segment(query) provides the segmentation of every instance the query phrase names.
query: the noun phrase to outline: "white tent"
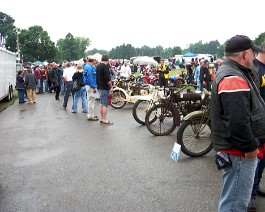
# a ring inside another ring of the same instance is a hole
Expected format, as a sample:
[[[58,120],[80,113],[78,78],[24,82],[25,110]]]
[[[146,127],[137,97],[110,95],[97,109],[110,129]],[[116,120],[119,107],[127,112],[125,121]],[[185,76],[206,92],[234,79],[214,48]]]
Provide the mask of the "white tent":
[[[88,56],[97,60],[99,63],[101,61],[102,55],[99,53],[95,53],[94,55],[90,55]]]

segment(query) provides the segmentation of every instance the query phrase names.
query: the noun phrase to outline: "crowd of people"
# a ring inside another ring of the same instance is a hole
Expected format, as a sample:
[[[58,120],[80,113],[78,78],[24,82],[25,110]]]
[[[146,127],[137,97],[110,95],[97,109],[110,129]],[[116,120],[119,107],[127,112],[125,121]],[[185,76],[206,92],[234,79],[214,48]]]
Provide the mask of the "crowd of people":
[[[19,104],[27,102],[27,104],[36,103],[36,94],[42,94],[46,92],[51,93],[55,92],[55,100],[60,100],[59,95],[63,94],[64,96],[62,108],[66,110],[67,109],[69,97],[73,97],[72,113],[77,113],[78,107],[78,102],[81,96],[82,102],[82,112],[87,114],[87,119],[90,121],[98,121],[99,119],[95,112],[95,100],[100,99],[100,124],[112,125],[113,123],[107,119],[107,108],[109,104],[109,97],[113,89],[111,79],[111,73],[109,59],[109,55],[103,55],[100,64],[93,58],[84,58],[84,64],[79,64],[67,63],[64,65],[58,65],[54,62],[53,62],[46,66],[38,65],[40,66],[32,67],[28,66],[24,71],[18,71],[17,77],[16,88],[18,90]],[[26,95],[27,101],[24,100]]]
[[[256,211],[256,195],[265,196],[265,192],[259,187],[265,165],[264,149],[265,135],[265,41],[260,47],[255,45],[247,36],[238,35],[229,39],[225,48],[225,58],[217,60],[213,72],[209,72],[209,61],[205,59],[198,60],[193,64],[186,64],[188,79],[197,83],[199,91],[204,87],[211,92],[211,126],[214,150],[216,150],[216,165],[223,173],[223,184],[218,208],[218,212],[239,211]],[[108,125],[114,124],[107,117],[107,110],[113,89],[111,80],[115,73],[112,67],[117,65],[110,64],[109,55],[103,55],[100,64],[93,58],[84,58],[84,64],[74,65],[68,62],[65,66],[59,66],[54,62],[45,67],[39,66],[34,68],[28,67],[23,71],[18,72],[16,87],[18,91],[19,103],[24,103],[24,95],[26,90],[27,104],[36,103],[36,95],[45,92],[55,92],[55,100],[59,100],[60,91],[64,93],[63,109],[67,109],[69,96],[73,97],[72,113],[78,113],[78,103],[80,96],[82,101],[82,112],[87,114],[87,119],[91,121],[98,121],[99,117],[95,113],[95,100],[100,98],[100,123]],[[162,58],[157,68],[160,86],[165,86],[169,71]],[[121,72],[120,77],[127,78],[132,73],[128,63],[119,64]]]

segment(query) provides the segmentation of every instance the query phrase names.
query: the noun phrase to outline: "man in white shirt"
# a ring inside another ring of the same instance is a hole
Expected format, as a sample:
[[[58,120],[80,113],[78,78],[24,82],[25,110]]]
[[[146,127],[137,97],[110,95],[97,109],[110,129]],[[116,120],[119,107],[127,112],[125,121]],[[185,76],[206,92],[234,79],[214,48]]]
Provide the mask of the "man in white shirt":
[[[123,63],[125,64],[121,66],[121,76],[120,74],[121,78],[128,79],[131,74],[131,69],[128,63]]]
[[[73,66],[69,63],[67,63],[66,67],[68,68],[64,69],[63,78],[63,79],[65,83],[65,90],[66,88],[64,99],[63,108],[66,109],[67,107],[68,100],[70,95],[70,92],[72,92],[73,99],[74,97],[74,92],[72,90],[73,84],[72,77],[76,71],[75,67]]]

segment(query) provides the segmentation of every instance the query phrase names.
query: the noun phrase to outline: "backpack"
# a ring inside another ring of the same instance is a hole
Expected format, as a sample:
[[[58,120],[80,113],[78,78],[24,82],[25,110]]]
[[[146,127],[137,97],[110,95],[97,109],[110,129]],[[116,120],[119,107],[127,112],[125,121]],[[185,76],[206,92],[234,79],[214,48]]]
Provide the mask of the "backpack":
[[[74,78],[76,79],[73,80],[73,84],[72,91],[79,91],[81,88],[81,80],[78,76]]]

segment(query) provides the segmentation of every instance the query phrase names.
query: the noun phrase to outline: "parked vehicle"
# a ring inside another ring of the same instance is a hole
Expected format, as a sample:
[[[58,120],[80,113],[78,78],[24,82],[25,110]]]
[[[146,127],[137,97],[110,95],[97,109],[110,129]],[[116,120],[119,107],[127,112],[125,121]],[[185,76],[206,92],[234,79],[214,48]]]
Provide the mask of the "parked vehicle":
[[[124,107],[127,102],[130,103],[135,103],[138,99],[150,100],[149,90],[150,90],[152,85],[147,84],[145,85],[140,85],[134,82],[127,82],[129,83],[125,83],[125,87],[116,87],[113,89],[112,100],[111,106],[116,109],[120,109],[120,108]]]
[[[159,85],[158,84],[158,74],[154,74],[147,71],[148,72],[144,72],[144,74],[142,74],[136,78],[136,82],[140,84],[151,84],[155,86]]]
[[[181,117],[193,111],[201,109],[201,96],[199,93],[191,92],[190,89],[192,86],[195,90],[196,85],[190,85],[184,84],[179,87],[174,87],[170,89],[170,95],[167,97],[162,99],[151,108],[148,111],[145,118],[145,124],[147,128],[153,135],[160,136],[167,135],[171,134],[180,123]]]
[[[202,106],[202,110],[195,111],[190,113],[184,117],[181,125],[178,130],[177,135],[177,143],[181,145],[181,149],[183,153],[189,156],[194,157],[198,157],[202,156],[206,154],[212,150],[211,124],[210,113],[210,93],[204,88],[202,95],[203,100],[206,104]]]
[[[5,49],[1,47],[0,48],[0,100],[4,100],[9,101],[13,98],[13,90],[15,89],[16,79],[16,54]]]
[[[146,114],[151,107],[158,101],[162,98],[164,97],[164,92],[165,94],[164,88],[158,87],[155,86],[151,92],[150,99],[151,100],[143,99],[139,99],[134,103],[132,111],[133,116],[136,121],[140,124],[145,125],[145,118]]]

